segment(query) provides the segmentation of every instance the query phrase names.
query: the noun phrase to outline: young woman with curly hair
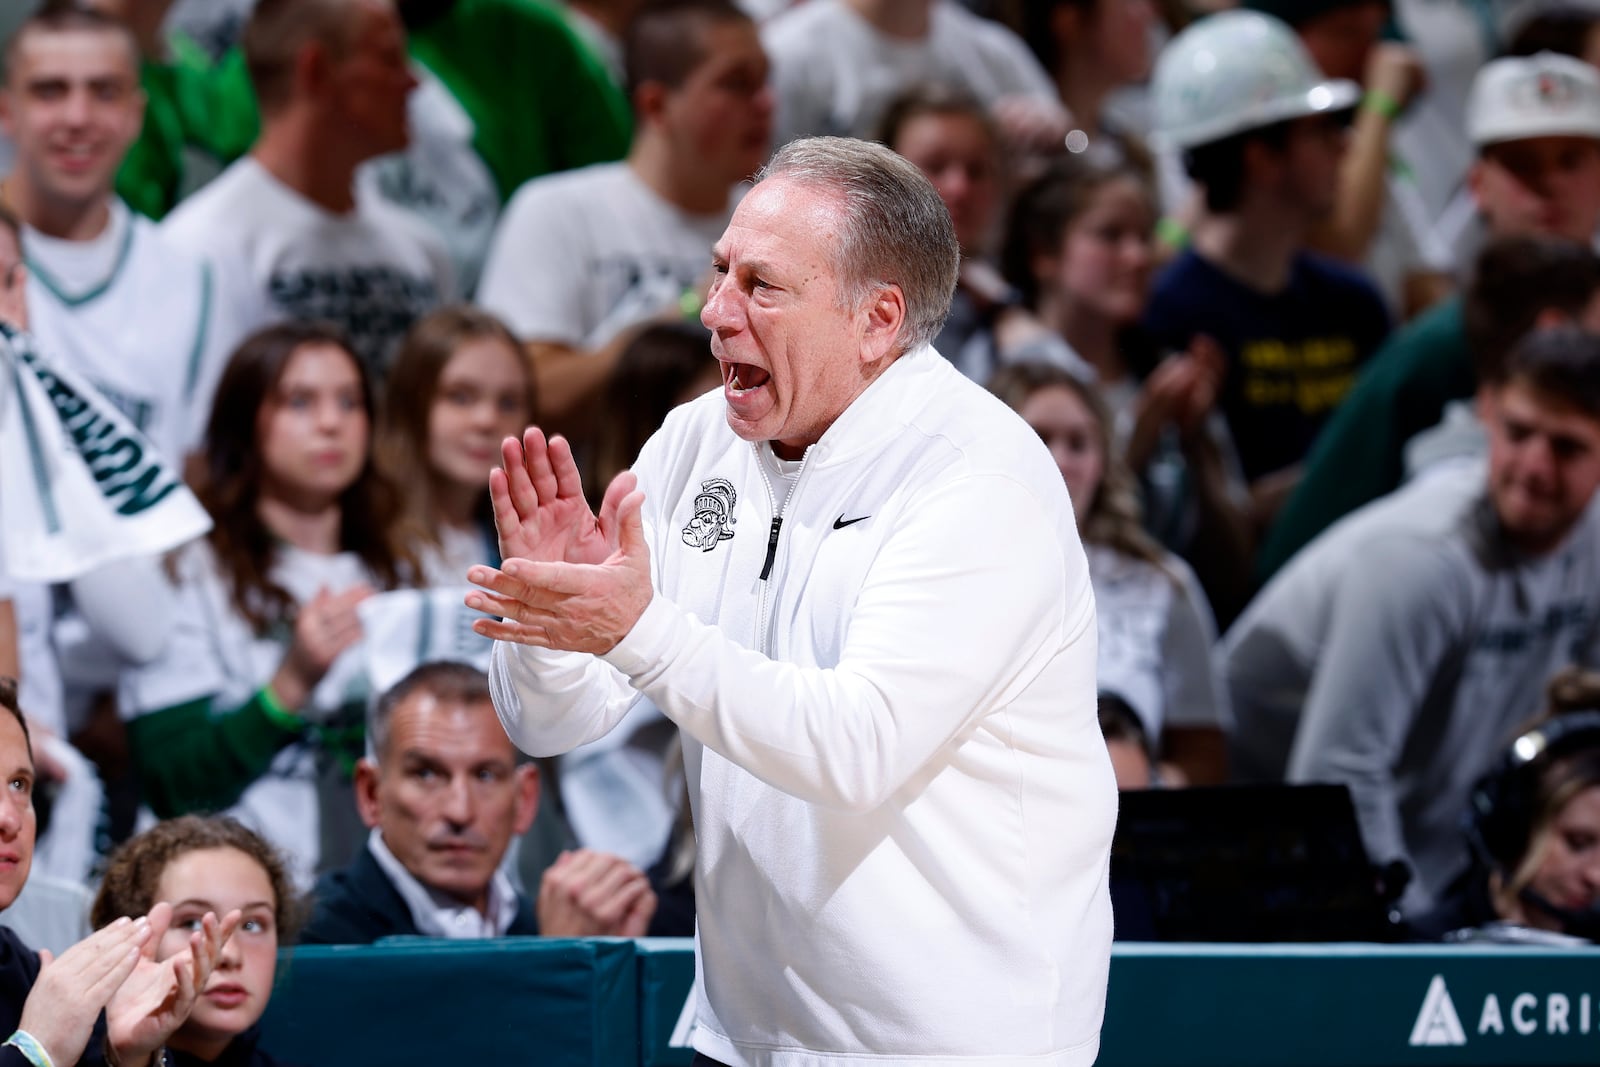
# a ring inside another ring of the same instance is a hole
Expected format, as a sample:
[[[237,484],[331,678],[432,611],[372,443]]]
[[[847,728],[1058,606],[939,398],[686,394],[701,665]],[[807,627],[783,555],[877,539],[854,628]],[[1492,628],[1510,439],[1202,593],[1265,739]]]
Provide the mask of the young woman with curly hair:
[[[225,946],[189,1017],[167,1041],[168,1065],[179,1067],[213,1064],[228,1067],[275,1067],[278,1062],[260,1048],[258,1024],[275,987],[278,947],[291,942],[302,918],[302,906],[281,855],[260,836],[228,817],[185,816],[160,823],[126,842],[111,857],[90,914],[97,930],[123,917],[143,916],[159,902],[173,907],[172,922],[156,951],[159,959],[181,950],[207,911],[222,914],[238,908],[242,919]]]

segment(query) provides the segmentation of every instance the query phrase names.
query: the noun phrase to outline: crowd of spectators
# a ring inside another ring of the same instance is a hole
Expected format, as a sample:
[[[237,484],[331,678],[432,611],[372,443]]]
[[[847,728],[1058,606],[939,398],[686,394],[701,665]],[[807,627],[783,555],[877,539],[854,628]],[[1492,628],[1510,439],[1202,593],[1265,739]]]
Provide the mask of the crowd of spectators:
[[[677,404],[723,384],[701,317],[716,238],[774,146],[814,134],[878,139],[925,172],[951,213],[964,262],[937,350],[1033,426],[1066,480],[1098,608],[1100,717],[1124,789],[1325,782],[1347,785],[1369,859],[1410,871],[1395,912],[1417,937],[1510,927],[1592,938],[1600,883],[1600,694],[1585,670],[1600,666],[1600,12],[1557,2],[1020,0],[254,0],[39,0],[0,13],[0,675],[16,678],[17,739],[0,714],[0,758],[26,769],[34,816],[4,812],[0,841],[26,840],[23,877],[0,887],[23,991],[40,971],[26,948],[109,947],[114,920],[178,908],[158,955],[203,955],[194,908],[244,918],[215,965],[241,1010],[170,1021],[168,1047],[199,1062],[270,1062],[253,1039],[280,943],[432,936],[692,934],[692,842],[676,728],[644,698],[609,736],[556,759],[522,756],[495,719],[465,592],[467,567],[500,561],[486,485],[504,438],[532,422],[561,434],[597,495]],[[41,417],[72,441],[101,495],[133,494],[102,516],[59,488]],[[113,467],[117,434],[142,458]],[[711,482],[697,507],[727,509]]]

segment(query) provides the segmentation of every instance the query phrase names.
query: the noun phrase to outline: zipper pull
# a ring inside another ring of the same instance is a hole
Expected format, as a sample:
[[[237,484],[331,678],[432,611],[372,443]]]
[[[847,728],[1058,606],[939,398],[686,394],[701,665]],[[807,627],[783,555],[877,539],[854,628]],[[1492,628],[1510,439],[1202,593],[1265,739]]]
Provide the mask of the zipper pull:
[[[782,519],[781,514],[772,520],[764,565],[758,579],[764,581],[768,580],[773,566],[781,528]]]

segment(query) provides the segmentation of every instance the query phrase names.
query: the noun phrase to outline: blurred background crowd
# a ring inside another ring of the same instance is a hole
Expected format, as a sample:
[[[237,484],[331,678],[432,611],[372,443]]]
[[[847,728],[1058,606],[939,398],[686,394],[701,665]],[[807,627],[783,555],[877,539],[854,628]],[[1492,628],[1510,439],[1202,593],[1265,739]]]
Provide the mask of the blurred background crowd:
[[[1294,803],[1294,786],[1335,785],[1384,937],[1592,938],[1600,887],[1600,614],[1600,5],[1562,0],[851,0],[9,0],[0,16],[0,319],[9,355],[0,384],[0,663],[31,736],[38,846],[1,919],[33,947],[68,947],[97,925],[201,887],[261,911],[251,937],[362,942],[394,934],[691,934],[693,841],[674,726],[644,700],[607,739],[553,760],[517,754],[495,719],[463,590],[469,565],[499,562],[485,486],[503,438],[532,422],[567,436],[596,499],[676,404],[723,384],[700,318],[715,239],[773,147],[813,134],[878,139],[922,168],[951,212],[964,256],[951,316],[934,347],[1038,430],[1071,494],[1098,604],[1100,718],[1121,784],[1180,819],[1206,786],[1232,785],[1249,801],[1200,835],[1248,835],[1252,812]],[[246,936],[224,965],[252,976],[195,1051],[209,1063],[261,1013],[263,953]],[[50,432],[71,443],[89,474],[72,494],[47,478]]]

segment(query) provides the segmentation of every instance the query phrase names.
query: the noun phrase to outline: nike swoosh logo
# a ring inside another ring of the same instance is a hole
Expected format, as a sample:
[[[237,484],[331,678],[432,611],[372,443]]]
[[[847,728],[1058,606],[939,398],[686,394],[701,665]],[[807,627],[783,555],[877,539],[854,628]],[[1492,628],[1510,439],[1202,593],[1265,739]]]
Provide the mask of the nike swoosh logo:
[[[870,517],[870,515],[850,519],[846,520],[842,514],[834,521],[833,529],[838,530],[862,521]]]

